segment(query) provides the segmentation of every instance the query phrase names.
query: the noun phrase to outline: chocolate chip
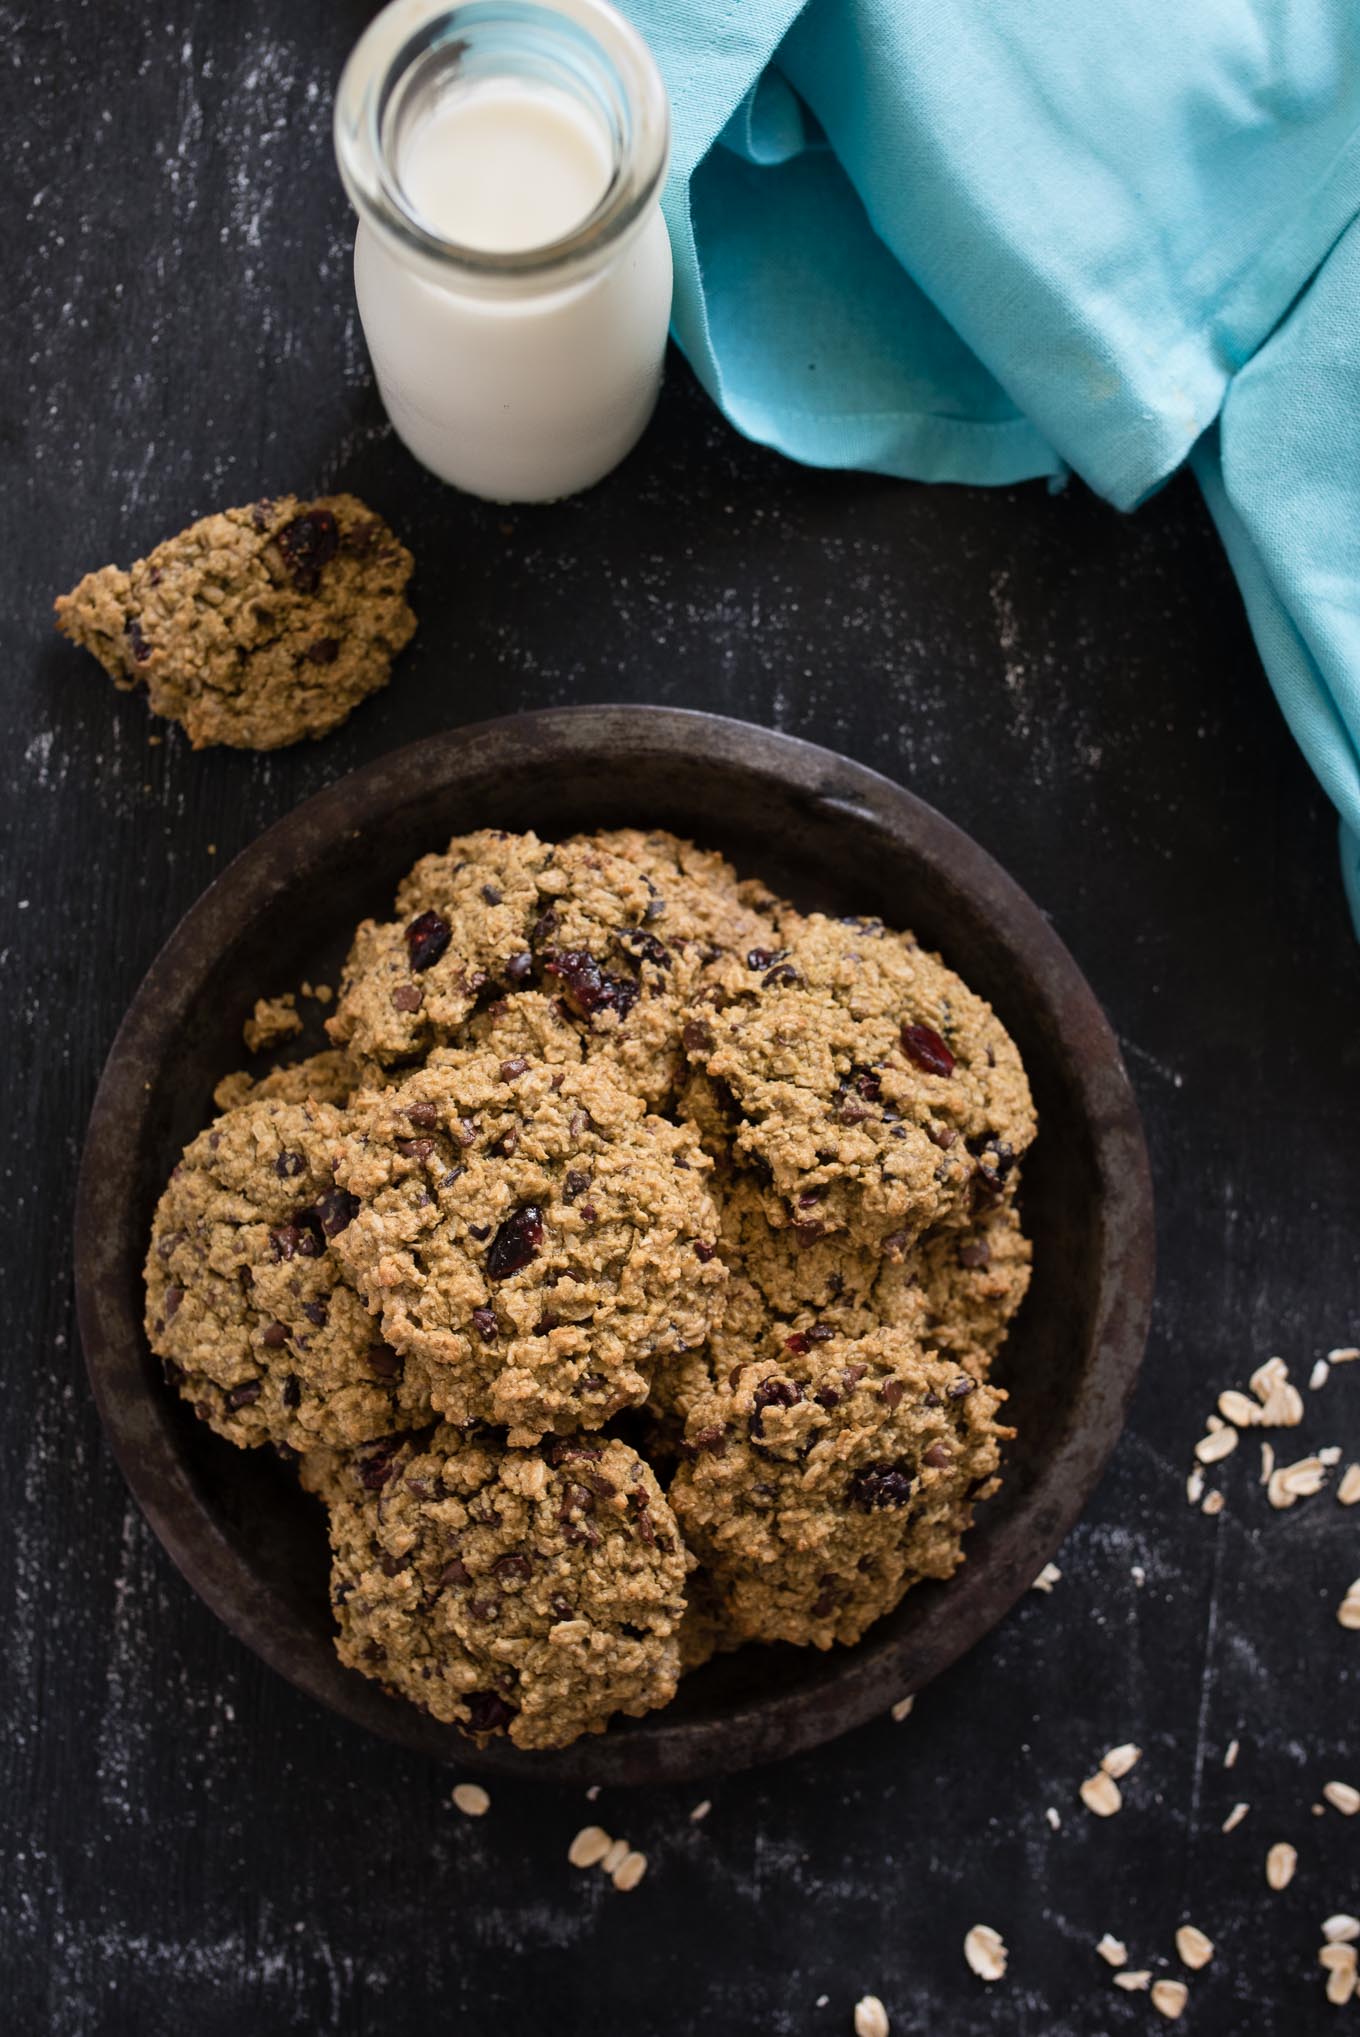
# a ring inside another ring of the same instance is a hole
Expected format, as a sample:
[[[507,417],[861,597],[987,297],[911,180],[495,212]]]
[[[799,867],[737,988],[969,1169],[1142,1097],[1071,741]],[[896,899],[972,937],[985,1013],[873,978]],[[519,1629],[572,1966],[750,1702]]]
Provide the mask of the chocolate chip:
[[[455,1585],[465,1585],[471,1583],[472,1579],[471,1573],[459,1557],[455,1556],[447,1561],[440,1572],[437,1582],[442,1589]]]
[[[394,1143],[396,1151],[404,1157],[424,1162],[434,1150],[434,1142],[427,1138],[397,1139]]]
[[[686,1051],[691,1054],[712,1052],[715,1044],[715,1038],[709,1026],[701,1021],[691,1020],[685,1023],[682,1033],[682,1043]]]
[[[390,1001],[395,1010],[407,1013],[414,1013],[420,1010],[423,1004],[423,992],[420,987],[409,984],[400,984],[393,989],[390,995]]]
[[[166,1288],[164,1298],[164,1318],[167,1322],[172,1319],[185,1298],[185,1291],[181,1286],[171,1285]]]
[[[410,1554],[400,1555],[384,1553],[380,1559],[380,1566],[384,1574],[390,1578],[396,1576],[409,1567],[411,1559]]]
[[[944,1443],[935,1443],[924,1452],[922,1462],[933,1468],[945,1468],[953,1462],[953,1454]]]
[[[500,1618],[501,1607],[499,1599],[488,1596],[471,1597],[467,1602],[467,1609],[471,1617],[482,1623],[488,1623]]]
[[[316,640],[307,647],[304,654],[309,661],[318,666],[326,666],[336,662],[340,648],[340,639],[333,637],[324,637]]]
[[[448,948],[451,938],[451,930],[447,922],[434,910],[428,910],[414,919],[406,928],[405,935],[410,967],[415,974],[425,971],[438,961]]]
[[[485,902],[490,906],[495,906],[501,903],[503,894],[495,885],[485,884],[482,888],[481,894]]]
[[[468,1228],[470,1236],[478,1242],[483,1242],[490,1234],[491,1226],[482,1224],[470,1224]]]
[[[494,1310],[489,1307],[480,1307],[472,1310],[472,1320],[484,1342],[491,1343],[495,1341],[498,1334],[498,1321]]]
[[[569,1601],[562,1594],[554,1594],[549,1601],[549,1609],[558,1621],[571,1620],[574,1616],[574,1610]]]
[[[528,1555],[520,1552],[509,1552],[499,1557],[492,1566],[498,1581],[527,1581],[532,1573],[532,1561]]]
[[[933,1126],[927,1126],[927,1136],[936,1147],[944,1152],[950,1150],[957,1140],[958,1134],[955,1129]]]
[[[910,1469],[904,1464],[875,1463],[861,1468],[850,1479],[847,1496],[850,1504],[860,1510],[866,1512],[905,1505],[912,1495],[915,1481]]]
[[[432,1101],[418,1101],[407,1108],[404,1114],[411,1123],[421,1129],[430,1130],[436,1126],[438,1119],[438,1108]]]
[[[379,1491],[397,1469],[394,1460],[402,1439],[398,1437],[390,1437],[358,1453],[356,1460],[356,1472],[361,1484],[369,1491]]]
[[[884,1381],[879,1390],[879,1398],[890,1408],[896,1408],[904,1398],[905,1387],[902,1381],[892,1378]]]
[[[316,1199],[314,1210],[326,1239],[334,1238],[347,1228],[360,1211],[361,1205],[359,1198],[347,1191],[337,1187],[324,1193]]]
[[[282,1389],[282,1398],[284,1406],[293,1411],[300,1405],[302,1396],[300,1382],[295,1374],[289,1374],[285,1380]]]
[[[962,1375],[951,1383],[946,1390],[949,1399],[954,1400],[965,1398],[975,1390],[976,1382],[971,1376]]]
[[[672,955],[660,940],[639,928],[622,928],[615,937],[629,952],[663,970],[670,968],[672,964]]]
[[[539,1255],[543,1242],[544,1228],[542,1211],[536,1204],[526,1204],[511,1213],[500,1226],[486,1254],[486,1271],[489,1279],[501,1281],[524,1269]]]
[[[227,1392],[225,1396],[226,1405],[229,1410],[235,1410],[255,1404],[260,1399],[262,1391],[262,1382],[256,1380],[239,1385]]]
[[[804,980],[799,972],[792,964],[786,962],[777,964],[762,977],[762,988],[800,986]]]
[[[281,1152],[276,1159],[274,1169],[277,1176],[281,1179],[295,1178],[306,1171],[306,1161],[303,1155],[295,1151],[287,1150]]]
[[[963,1242],[958,1246],[957,1257],[960,1266],[971,1270],[986,1269],[990,1264],[990,1248],[985,1238]]]
[[[746,965],[749,970],[756,971],[767,970],[788,951],[784,950],[773,950],[755,947],[748,951],[746,958]]]
[[[152,654],[152,647],[145,638],[139,620],[130,616],[124,623],[124,634],[128,641],[135,663],[142,663],[148,661]]]
[[[266,1326],[261,1334],[261,1343],[268,1348],[280,1348],[288,1342],[290,1332],[286,1325],[279,1321],[273,1321]]]

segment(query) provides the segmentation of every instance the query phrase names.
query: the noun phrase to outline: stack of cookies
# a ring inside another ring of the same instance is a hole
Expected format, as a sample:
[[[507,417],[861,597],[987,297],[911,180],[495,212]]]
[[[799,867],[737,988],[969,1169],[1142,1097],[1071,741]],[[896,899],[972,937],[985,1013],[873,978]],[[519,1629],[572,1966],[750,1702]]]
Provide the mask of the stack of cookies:
[[[392,919],[357,928],[323,1054],[218,1089],[222,1114],[188,1146],[157,1208],[147,1266],[148,1335],[172,1386],[230,1442],[282,1449],[329,1512],[337,1648],[344,1662],[479,1739],[503,1731],[523,1747],[552,1747],[667,1703],[686,1669],[744,1642],[852,1643],[918,1579],[952,1574],[974,1501],[994,1488],[1003,1438],[990,1368],[1028,1282],[1029,1252],[1017,1211],[1018,1161],[1035,1133],[1033,1106],[1017,1050],[991,1010],[935,957],[876,920],[800,914],[712,854],[666,834],[623,830],[563,841],[481,830],[420,861],[398,888]]]

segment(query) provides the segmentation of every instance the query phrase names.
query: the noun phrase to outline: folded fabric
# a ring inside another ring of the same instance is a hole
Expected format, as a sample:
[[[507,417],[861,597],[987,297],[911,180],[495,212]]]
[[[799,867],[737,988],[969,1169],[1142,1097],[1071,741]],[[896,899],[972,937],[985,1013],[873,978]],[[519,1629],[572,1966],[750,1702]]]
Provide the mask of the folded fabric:
[[[1360,5],[1344,0],[1116,0],[1096,9],[1057,0],[985,8],[958,0],[622,0],[656,52],[671,93],[675,143],[666,206],[676,260],[675,334],[716,401],[741,431],[808,463],[975,484],[1075,472],[1115,505],[1132,509],[1190,457],[1236,572],[1263,661],[1290,725],[1342,818],[1346,884],[1360,925]]]

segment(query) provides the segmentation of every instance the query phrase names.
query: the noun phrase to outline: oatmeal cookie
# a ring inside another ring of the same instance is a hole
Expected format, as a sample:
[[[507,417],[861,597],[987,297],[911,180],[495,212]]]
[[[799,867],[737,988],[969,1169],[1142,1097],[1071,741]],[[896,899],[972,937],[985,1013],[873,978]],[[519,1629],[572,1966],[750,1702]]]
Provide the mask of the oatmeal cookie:
[[[584,1733],[601,1731],[617,1711],[636,1717],[669,1701],[677,1686],[687,1558],[670,1509],[648,1466],[622,1441],[554,1440],[538,1452],[515,1449],[444,1426],[427,1436],[357,1452],[336,1486],[329,1468],[317,1483],[330,1505],[332,1591],[341,1660],[479,1740],[503,1733],[525,1748],[565,1746]]]
[[[910,1256],[909,1271],[924,1303],[919,1335],[923,1344],[965,1366],[978,1379],[986,1379],[1029,1288],[1032,1256],[1030,1242],[1024,1234],[1013,1193],[1008,1193],[997,1206],[979,1215],[967,1229],[945,1227],[923,1238]]]
[[[275,1099],[291,1103],[315,1102],[343,1106],[359,1084],[359,1070],[345,1053],[333,1049],[321,1051],[298,1062],[280,1065],[258,1078],[243,1069],[221,1079],[214,1091],[214,1102],[220,1111],[228,1110],[248,1100]]]
[[[816,913],[801,921],[774,953],[714,963],[686,1018],[684,1038],[690,1061],[712,1085],[712,1106],[729,1124],[735,1158],[761,1181],[771,1224],[793,1226],[806,1239],[843,1231],[853,1245],[901,1254],[922,1231],[946,1218],[964,1222],[972,1210],[1000,1194],[1007,1174],[1034,1135],[1034,1114],[1019,1053],[993,1013],[940,960],[876,921],[835,921]]]
[[[289,496],[211,514],[125,570],[111,566],[90,574],[55,604],[58,629],[97,658],[121,690],[145,685],[151,711],[182,723],[195,749],[217,744],[266,750],[325,734],[344,720],[361,700],[387,683],[392,661],[412,635],[416,621],[403,596],[413,559],[383,522],[350,494],[308,502]]]
[[[680,1014],[702,971],[720,952],[713,929],[725,924],[732,942],[743,943],[757,922],[747,906],[706,891],[700,879],[678,872],[664,891],[643,867],[586,838],[552,846],[533,836],[483,832],[455,839],[443,854],[422,859],[402,883],[391,923],[365,922],[357,932],[328,1031],[360,1057],[390,1071],[418,1064],[439,1046],[463,1047],[477,1038],[477,1023],[490,1005],[514,1009],[515,996],[533,991],[538,1001],[524,1023],[542,1032],[549,1009],[576,1036],[582,1053],[608,1061],[624,1083],[657,1107],[668,1101],[684,1068]],[[563,1034],[554,1053],[566,1059],[569,1043]]]
[[[260,998],[255,1001],[251,1017],[245,1021],[242,1031],[243,1041],[248,1052],[255,1054],[303,1031],[303,1019],[296,1009],[296,993],[286,993],[274,999]]]
[[[157,1206],[146,1268],[147,1334],[169,1380],[209,1425],[238,1446],[274,1442],[298,1450],[370,1440],[430,1419],[432,1410],[419,1375],[382,1336],[333,1248],[353,1215],[352,1199],[334,1184],[330,1157],[344,1130],[341,1115],[328,1105],[257,1098],[228,1111],[188,1146]]]
[[[518,1442],[546,1433],[599,1427],[621,1409],[645,1401],[656,1365],[704,1341],[727,1275],[716,1251],[717,1214],[706,1186],[709,1167],[691,1131],[656,1118],[598,1062],[570,1066],[468,1050],[448,1053],[392,1090],[357,1095],[349,1110],[349,1133],[337,1150],[336,1181],[355,1198],[355,1216],[336,1243],[393,1343],[426,1362],[436,1406],[460,1425],[476,1418],[507,1425]]]
[[[789,1339],[782,1350],[761,1357],[693,1406],[686,1427],[686,1457],[668,1495],[687,1543],[703,1566],[731,1630],[746,1639],[816,1644],[852,1643],[921,1577],[948,1578],[961,1559],[960,1541],[971,1520],[971,1501],[991,1490],[1003,1434],[994,1417],[1002,1397],[955,1364],[922,1353],[908,1331],[884,1328],[859,1339]]]

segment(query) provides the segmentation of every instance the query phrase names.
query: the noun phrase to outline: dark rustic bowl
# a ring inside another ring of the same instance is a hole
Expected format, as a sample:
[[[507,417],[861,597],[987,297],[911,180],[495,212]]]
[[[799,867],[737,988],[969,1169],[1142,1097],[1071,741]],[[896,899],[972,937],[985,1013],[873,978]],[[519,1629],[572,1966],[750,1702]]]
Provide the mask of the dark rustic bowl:
[[[910,793],[859,765],[789,737],[706,714],[608,705],[513,717],[433,737],[396,752],[310,799],[237,858],[185,918],[149,972],[116,1038],[96,1099],[80,1176],[76,1252],[79,1319],[92,1386],[115,1453],[154,1530],[192,1585],[236,1634],[301,1688],[367,1728],[465,1767],[583,1781],[680,1780],[790,1754],[842,1733],[941,1672],[999,1620],[1049,1559],[1089,1498],[1117,1438],[1143,1350],[1153,1282],[1152,1206],[1146,1154],[1133,1098],[1112,1033],[1074,962],[1035,906],[979,847]],[[743,1649],[688,1678],[670,1708],[554,1753],[526,1754],[501,1741],[484,1750],[342,1667],[332,1649],[322,1514],[271,1452],[240,1452],[211,1434],[162,1383],[143,1336],[141,1267],[154,1202],[182,1147],[210,1116],[213,1084],[241,1062],[240,1027],[257,994],[335,978],[352,927],[365,913],[386,914],[396,880],[418,855],[475,826],[532,827],[547,836],[627,822],[663,825],[721,849],[805,906],[874,914],[914,930],[992,1002],[1018,1042],[1030,1074],[1043,1129],[1025,1170],[1024,1209],[1034,1244],[1034,1282],[1000,1367],[1017,1433],[1001,1495],[981,1510],[962,1570],[949,1584],[921,1586],[852,1650]]]

